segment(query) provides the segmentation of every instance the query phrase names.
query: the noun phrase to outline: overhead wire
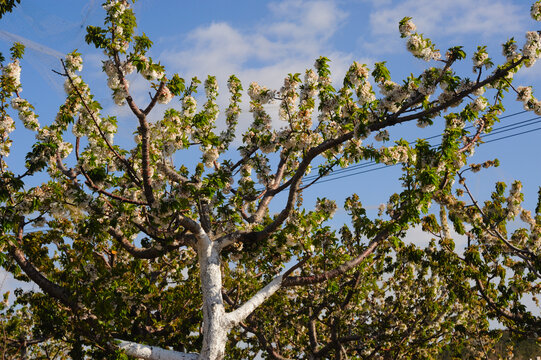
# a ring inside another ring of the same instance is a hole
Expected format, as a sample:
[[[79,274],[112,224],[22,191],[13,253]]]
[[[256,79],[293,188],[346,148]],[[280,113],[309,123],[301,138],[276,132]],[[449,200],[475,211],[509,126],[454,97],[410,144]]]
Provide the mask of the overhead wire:
[[[372,160],[353,165],[347,168],[335,170],[321,177],[323,179],[314,183],[316,184],[325,183],[331,181],[345,178],[387,168],[393,165],[384,165],[370,169],[366,169],[380,164]],[[510,131],[519,129],[541,123],[541,118],[539,116],[511,124],[499,127],[498,127],[491,132],[483,136],[483,139],[489,137]],[[503,140],[513,137],[530,133],[541,130],[541,126],[537,128],[528,130],[500,137],[495,139],[483,140],[482,144]],[[528,111],[522,111],[500,117],[500,121],[502,119],[513,117],[524,113]],[[321,175],[318,174],[305,176],[305,180],[310,181],[315,179]],[[423,139],[426,140],[430,140],[441,137],[442,134],[437,134]],[[435,147],[442,144],[432,144],[431,147]],[[409,142],[409,144],[414,144],[417,140]],[[465,129],[473,128],[473,126],[469,126]],[[361,169],[365,169],[367,170],[357,171]]]

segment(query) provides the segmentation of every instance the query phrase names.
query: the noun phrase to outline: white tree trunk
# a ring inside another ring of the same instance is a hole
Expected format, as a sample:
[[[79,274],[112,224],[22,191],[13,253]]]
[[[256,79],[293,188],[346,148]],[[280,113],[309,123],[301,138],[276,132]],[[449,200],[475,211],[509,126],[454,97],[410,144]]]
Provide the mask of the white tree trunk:
[[[237,325],[280,288],[284,273],[278,276],[263,288],[258,291],[251,299],[235,310],[229,313],[225,313],[222,294],[222,277],[220,261],[220,244],[211,240],[208,235],[201,230],[197,235],[198,243],[198,254],[200,269],[200,275],[203,299],[203,346],[199,355],[172,351],[122,340],[118,340],[118,346],[125,351],[128,355],[143,359],[154,360],[222,360],[225,356],[227,337],[232,328]]]
[[[220,248],[218,243],[211,241],[207,234],[201,232],[198,236],[198,252],[200,268],[200,273],[203,301],[203,347],[200,354],[199,360],[220,360],[224,358],[227,336],[233,325],[226,315],[223,303],[222,292],[222,278],[220,260]]]

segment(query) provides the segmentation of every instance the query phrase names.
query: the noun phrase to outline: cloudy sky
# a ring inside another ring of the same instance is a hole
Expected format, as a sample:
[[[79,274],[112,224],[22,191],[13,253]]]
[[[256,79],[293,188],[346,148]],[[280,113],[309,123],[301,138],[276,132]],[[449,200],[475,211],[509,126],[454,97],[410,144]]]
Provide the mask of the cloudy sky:
[[[497,61],[501,60],[501,43],[513,36],[522,45],[525,31],[540,29],[540,25],[529,18],[530,2],[525,0],[360,0],[312,1],[304,0],[258,1],[249,0],[227,1],[208,0],[204,1],[139,0],[134,6],[139,22],[139,32],[144,32],[153,40],[152,57],[166,66],[168,75],[177,72],[187,79],[195,75],[203,79],[209,74],[217,76],[222,88],[229,74],[235,74],[243,81],[245,89],[252,80],[271,88],[279,88],[285,75],[311,68],[315,59],[322,55],[330,58],[335,81],[339,82],[353,60],[370,65],[378,61],[386,61],[396,83],[411,73],[418,74],[427,66],[436,66],[411,57],[397,31],[397,23],[404,16],[412,17],[418,30],[433,40],[442,51],[452,46],[463,45],[469,57],[459,69],[464,76],[471,76],[471,56],[478,45],[487,45],[489,53]],[[36,106],[42,125],[52,119],[63,100],[62,79],[50,70],[59,68],[59,58],[76,48],[83,53],[85,64],[83,78],[95,87],[98,99],[104,102],[106,111],[119,115],[126,125],[131,120],[122,118],[126,113],[112,106],[103,83],[104,77],[100,72],[102,55],[84,43],[86,25],[101,25],[103,14],[100,1],[48,0],[24,0],[15,10],[0,20],[0,51],[6,54],[13,40],[27,44],[27,52],[22,65],[23,96]],[[540,130],[483,145],[477,152],[476,163],[497,157],[502,161],[502,166],[472,178],[473,188],[481,197],[486,196],[495,181],[523,180],[529,208],[533,208],[541,176],[539,156],[541,152]],[[345,177],[315,188],[308,196],[321,196],[322,189],[328,192],[327,196],[341,198],[353,191],[367,193],[369,206],[375,207],[386,200],[396,182],[397,172],[391,169]],[[541,87],[541,68],[537,65],[517,76],[517,84]],[[437,135],[437,128],[422,130],[397,128],[392,134],[409,140]],[[15,143],[12,164],[17,167],[28,148]],[[533,118],[534,114],[521,114],[501,121],[504,126]],[[521,108],[511,93],[507,102],[508,114],[516,114]],[[141,81],[133,83],[140,96],[148,96],[147,84]],[[28,133],[18,130],[15,134],[20,144],[28,144]],[[426,241],[416,232],[411,235],[419,242]],[[534,126],[515,130],[514,134],[538,127]],[[506,131],[500,138],[514,133]]]

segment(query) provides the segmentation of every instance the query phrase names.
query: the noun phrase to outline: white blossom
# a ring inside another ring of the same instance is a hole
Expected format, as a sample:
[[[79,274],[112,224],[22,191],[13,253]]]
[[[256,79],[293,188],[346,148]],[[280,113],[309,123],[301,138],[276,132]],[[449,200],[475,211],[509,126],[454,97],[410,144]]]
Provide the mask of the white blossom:
[[[541,1],[538,1],[532,5],[530,14],[533,19],[537,21],[541,21]]]
[[[416,30],[416,26],[410,19],[399,26],[399,28],[400,34],[404,37],[409,36]]]
[[[478,97],[471,105],[471,110],[475,112],[482,111],[488,106],[488,102],[486,98],[482,97]]]
[[[171,92],[167,86],[164,86],[160,93],[158,97],[158,103],[163,104],[168,104],[172,99],[174,95]]]
[[[82,71],[83,66],[83,62],[81,56],[79,55],[72,54],[68,54],[65,59],[65,64],[68,71]]]
[[[21,73],[21,70],[18,59],[17,59],[7,65],[2,69],[2,73],[7,79],[11,81],[16,91],[21,91],[20,87],[21,87],[20,77]]]

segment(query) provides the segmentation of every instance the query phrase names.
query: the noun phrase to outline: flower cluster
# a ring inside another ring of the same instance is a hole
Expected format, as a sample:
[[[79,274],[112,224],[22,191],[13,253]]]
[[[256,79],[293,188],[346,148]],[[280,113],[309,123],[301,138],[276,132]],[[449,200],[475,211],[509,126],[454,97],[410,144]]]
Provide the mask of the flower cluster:
[[[20,92],[21,90],[21,84],[20,80],[21,70],[18,59],[15,59],[15,60],[4,67],[2,69],[2,73],[3,75],[13,88],[15,91]]]
[[[284,79],[284,83],[279,92],[282,99],[280,105],[279,116],[281,120],[288,121],[292,114],[295,104],[296,100],[298,99],[297,88],[300,82],[296,76],[290,75]]]
[[[108,78],[107,83],[108,87],[113,91],[113,99],[115,103],[120,106],[124,104],[125,100],[128,95],[129,83],[126,79],[120,79],[119,72],[116,67],[112,60],[108,60],[103,63],[103,69],[106,74]],[[125,74],[131,73],[135,68],[131,63],[125,62],[120,70]]]
[[[159,79],[161,79],[164,75],[155,65],[148,63],[147,63],[145,67],[141,72],[141,75],[146,79],[151,81]]]
[[[316,212],[321,212],[330,218],[332,218],[336,212],[337,210],[337,206],[335,201],[324,198],[322,199],[318,199],[315,209]]]
[[[437,68],[431,68],[424,71],[421,77],[421,83],[418,88],[418,91],[422,94],[426,96],[433,95],[436,91],[439,78],[440,80],[442,70]]]
[[[68,54],[65,58],[65,65],[67,69],[69,72],[82,71],[83,66],[83,62],[81,57],[80,54],[73,52],[75,53]]]
[[[118,52],[126,52],[129,46],[129,42],[127,40],[125,35],[125,31],[123,26],[126,26],[126,21],[123,20],[124,16],[126,12],[129,8],[129,3],[125,0],[109,0],[103,4],[103,8],[105,9],[111,20],[112,26],[112,41],[111,45],[112,49]]]
[[[387,165],[393,165],[397,163],[415,163],[417,157],[415,152],[411,152],[407,146],[401,145],[389,147],[383,147],[379,150],[380,156],[381,156],[379,161]]]
[[[270,103],[275,97],[275,91],[272,91],[265,87],[261,87],[260,85],[253,81],[248,88],[248,94],[251,100],[264,104]]]
[[[305,89],[309,90],[309,93],[305,96],[310,98],[315,96],[318,92],[313,90],[317,85],[318,80],[318,76],[314,70],[310,69],[307,69],[305,73],[304,81],[304,85],[303,89]]]
[[[127,1],[123,0],[107,0],[103,5],[103,7],[111,17],[116,18],[120,17],[124,11],[128,8],[129,5]]]
[[[209,167],[213,166],[214,162],[218,159],[219,155],[219,153],[218,148],[214,147],[210,145],[204,145],[206,146],[201,146],[200,149],[203,153],[202,159],[205,165],[205,166]]]
[[[258,182],[261,184],[267,185],[271,180],[272,182],[273,176],[269,173],[271,172],[271,168],[267,157],[263,155],[257,155],[252,158],[252,162],[256,175]]]
[[[183,98],[182,109],[183,107],[183,115],[186,117],[193,117],[195,114],[197,110],[197,104],[196,100],[190,95],[188,95]]]
[[[541,38],[538,31],[530,31],[526,33],[526,42],[524,46],[522,51],[522,55],[527,59],[526,66],[531,67],[541,55]]]
[[[471,110],[475,112],[483,111],[488,105],[488,101],[486,98],[482,97],[478,97],[470,106]]]
[[[358,103],[361,107],[362,106],[366,104],[369,104],[376,100],[376,97],[374,92],[372,88],[372,86],[368,80],[365,80],[357,89],[356,93],[358,98]]]
[[[533,96],[532,88],[529,86],[520,86],[516,88],[517,92],[517,100],[522,102],[525,110],[534,111],[536,115],[541,115],[541,102]]]
[[[369,75],[369,69],[364,64],[362,65],[360,64],[356,61],[354,61],[352,65],[350,67],[346,75],[347,78],[350,83],[356,88],[362,85],[363,80],[367,79]]]
[[[487,68],[486,69],[490,68],[493,64],[490,59],[486,50],[486,46],[479,46],[477,50],[474,54],[472,58],[473,62],[473,71],[475,72],[479,69],[483,67]]]
[[[538,1],[532,5],[531,9],[530,14],[533,19],[537,21],[541,21],[541,1]]]
[[[12,118],[8,115],[3,115],[0,124],[0,136],[3,137],[8,136],[14,129],[15,131],[15,124]]]
[[[507,62],[519,60],[522,56],[523,55],[518,52],[518,47],[515,40],[511,39],[502,45],[502,55],[506,57]]]
[[[172,100],[174,96],[170,90],[167,86],[163,86],[163,87],[158,95],[158,97],[157,99],[159,104],[167,104]]]
[[[8,114],[4,114],[1,119],[0,124],[0,156],[8,156],[12,142],[8,137],[11,132],[15,129],[15,124],[12,118]]]
[[[433,43],[429,39],[425,39],[421,34],[416,33],[412,33],[416,28],[415,24],[411,20],[411,18],[405,18],[400,21],[399,30],[401,34],[401,37],[408,37],[407,44],[407,50],[411,52],[415,57],[422,59],[426,61],[434,60],[438,60],[441,58],[441,54],[438,49],[436,49]]]
[[[242,85],[240,81],[236,76],[232,75],[228,80],[228,88],[231,95],[230,98],[230,103],[225,112],[226,116],[227,129],[221,133],[220,137],[222,145],[226,147],[234,140],[235,136],[235,130],[239,115],[241,111],[239,104],[241,100],[242,95],[241,93],[242,89]]]
[[[379,104],[380,110],[384,111],[395,112],[399,110],[402,102],[410,95],[409,90],[413,90],[407,87],[403,87],[398,84],[393,82],[394,81],[386,80],[383,82],[378,84],[380,91],[385,97]]]
[[[447,116],[445,116],[446,122],[446,128],[453,129],[463,129],[465,125],[465,121],[463,117],[455,114],[450,114]]]
[[[201,135],[204,136],[210,132],[214,126],[215,121],[216,121],[219,114],[219,108],[216,101],[218,94],[218,84],[215,76],[209,76],[205,81],[204,86],[207,99],[203,107],[203,112],[206,116],[208,120],[208,125],[201,129],[203,131]]]
[[[411,34],[416,31],[416,26],[411,20],[411,18],[407,17],[402,19],[399,23],[399,31],[401,35],[402,39],[403,38],[413,35]]]
[[[513,219],[517,216],[522,212],[522,208],[521,204],[523,199],[523,194],[521,193],[522,185],[519,181],[515,181],[512,185],[509,196],[507,199],[508,213],[507,217],[509,220]]]
[[[18,111],[19,118],[23,123],[26,128],[32,130],[37,130],[40,126],[38,120],[38,116],[34,113],[33,109],[34,109],[32,105],[27,101],[19,97],[15,97],[17,98],[13,98],[11,104],[14,109]]]

